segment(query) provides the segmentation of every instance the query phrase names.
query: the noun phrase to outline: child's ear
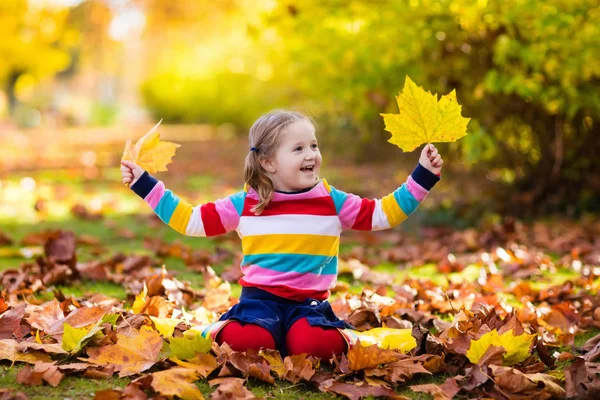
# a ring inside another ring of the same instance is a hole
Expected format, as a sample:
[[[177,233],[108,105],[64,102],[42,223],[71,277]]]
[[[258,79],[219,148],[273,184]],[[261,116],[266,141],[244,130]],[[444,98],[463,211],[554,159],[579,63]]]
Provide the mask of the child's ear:
[[[273,161],[269,158],[265,158],[260,160],[261,165],[267,172],[271,173],[275,173],[276,171],[275,165],[274,165]]]

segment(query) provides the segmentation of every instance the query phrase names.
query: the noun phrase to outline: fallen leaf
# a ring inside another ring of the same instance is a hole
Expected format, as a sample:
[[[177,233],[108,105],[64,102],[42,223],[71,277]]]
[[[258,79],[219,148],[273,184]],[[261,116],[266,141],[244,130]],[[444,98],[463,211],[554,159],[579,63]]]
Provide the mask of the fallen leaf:
[[[470,347],[466,355],[472,363],[476,364],[485,353],[490,346],[496,346],[504,348],[507,351],[503,358],[505,365],[512,365],[522,361],[529,357],[533,340],[536,335],[523,334],[518,336],[514,336],[511,329],[499,336],[497,329],[486,333],[476,340],[472,340]]]
[[[163,341],[157,332],[142,327],[137,336],[130,338],[117,333],[118,342],[113,345],[108,345],[97,348],[87,348],[88,357],[87,361],[93,364],[102,365],[114,365],[116,371],[119,371],[119,376],[122,377],[132,375],[143,371],[149,368],[156,363],[159,354],[162,348]]]
[[[151,386],[156,392],[166,396],[177,396],[185,400],[193,400],[204,399],[204,398],[197,386],[192,383],[198,379],[197,374],[192,370],[185,368],[172,368],[167,370],[152,373],[152,381]]]
[[[172,361],[179,365],[179,366],[194,370],[197,373],[204,378],[207,378],[209,374],[215,370],[219,365],[214,356],[210,354],[206,353],[198,353],[187,361],[182,361],[175,357],[169,359]]]
[[[178,338],[171,337],[169,340],[169,347],[172,356],[182,360],[192,359],[198,353],[206,353],[211,350],[212,343],[211,339],[203,337],[201,333],[193,331],[194,335],[190,337],[186,336]]]
[[[53,363],[44,362],[35,364],[33,368],[27,365],[16,374],[17,382],[26,385],[41,385],[44,380],[53,387],[57,387],[62,379],[64,374],[59,371],[57,365]]]
[[[240,378],[227,378],[217,378],[209,381],[209,385],[212,386],[218,385],[218,386],[211,396],[211,400],[228,400],[232,399],[241,400],[254,400],[258,398],[244,386],[245,380]]]
[[[366,369],[374,368],[381,364],[387,364],[396,361],[402,356],[395,351],[382,349],[376,345],[368,346],[363,346],[359,340],[356,345],[351,346],[347,354],[348,363],[350,370],[355,371]]]

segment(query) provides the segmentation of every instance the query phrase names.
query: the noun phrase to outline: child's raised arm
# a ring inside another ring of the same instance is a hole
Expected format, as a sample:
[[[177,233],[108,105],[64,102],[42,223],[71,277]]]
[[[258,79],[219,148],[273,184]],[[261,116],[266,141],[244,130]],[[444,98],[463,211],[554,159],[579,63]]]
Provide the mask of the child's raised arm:
[[[123,183],[130,184],[130,188],[143,199],[154,211],[162,221],[181,234],[192,236],[215,236],[235,230],[238,226],[245,194],[243,191],[209,203],[193,206],[166,189],[163,183],[150,175],[139,166],[129,161],[121,161],[121,168]]]
[[[353,194],[346,193],[330,186],[330,193],[333,199],[343,229],[364,230],[380,230],[392,228],[402,222],[415,211],[434,185],[440,180],[440,174],[443,161],[433,145],[428,145],[423,148],[417,167],[402,185],[394,191],[381,199],[372,199],[362,198]]]

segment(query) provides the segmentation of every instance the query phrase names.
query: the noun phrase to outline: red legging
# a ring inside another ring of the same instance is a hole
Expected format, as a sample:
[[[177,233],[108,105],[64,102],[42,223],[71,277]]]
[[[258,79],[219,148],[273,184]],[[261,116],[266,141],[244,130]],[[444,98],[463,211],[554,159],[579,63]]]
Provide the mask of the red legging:
[[[317,327],[310,326],[306,318],[301,318],[292,325],[287,333],[285,340],[289,356],[290,355],[305,353],[323,359],[330,359],[333,354],[339,355],[347,350],[347,346],[345,341],[337,329]],[[227,324],[219,333],[216,339],[218,344],[225,342],[229,344],[234,351],[245,351],[249,349],[257,349],[264,348],[275,349],[275,341],[272,335],[264,328],[254,324],[249,324],[243,325],[235,320]]]

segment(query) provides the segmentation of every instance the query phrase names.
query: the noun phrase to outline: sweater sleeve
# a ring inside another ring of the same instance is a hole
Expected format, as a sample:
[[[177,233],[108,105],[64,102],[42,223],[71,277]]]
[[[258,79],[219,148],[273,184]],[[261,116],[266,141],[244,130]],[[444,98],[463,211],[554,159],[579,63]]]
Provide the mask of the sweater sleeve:
[[[177,196],[170,190],[166,189],[163,183],[146,172],[131,186],[131,190],[141,197],[153,210],[162,221],[181,234],[192,236],[203,236],[208,237],[223,234],[237,229],[245,198],[247,193],[242,191],[218,200],[201,205],[193,206]]]
[[[343,229],[364,230],[382,230],[391,228],[399,224],[414,212],[440,178],[419,164],[403,184],[393,192],[380,199],[366,199],[331,187],[330,193],[333,199]]]

